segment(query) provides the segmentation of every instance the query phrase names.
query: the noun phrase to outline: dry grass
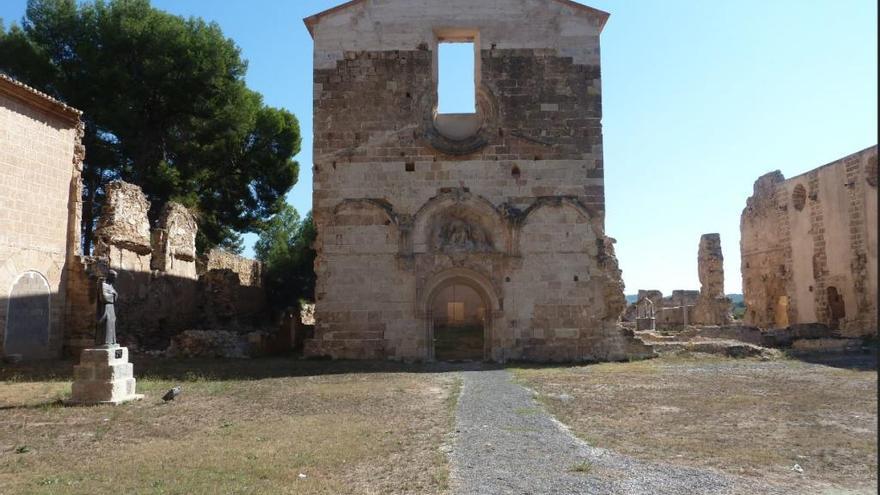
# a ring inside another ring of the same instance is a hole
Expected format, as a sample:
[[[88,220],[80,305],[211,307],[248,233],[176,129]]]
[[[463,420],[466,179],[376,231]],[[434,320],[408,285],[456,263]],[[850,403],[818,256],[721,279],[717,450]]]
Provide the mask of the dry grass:
[[[537,391],[551,412],[589,443],[644,459],[698,467],[716,468],[732,474],[751,476],[790,487],[794,493],[822,493],[827,489],[843,489],[876,494],[877,472],[877,385],[876,360],[869,370],[847,369],[786,360],[768,362],[702,357],[668,357],[656,360],[566,368],[526,368],[516,370],[518,378]],[[796,463],[804,469],[802,475],[791,469]]]
[[[145,494],[231,494],[446,493],[448,476],[446,458],[439,450],[450,428],[458,383],[454,375],[434,373],[424,369],[383,364],[320,363],[277,359],[246,361],[172,361],[135,363],[140,391],[148,394],[145,401],[116,407],[62,407],[57,401],[69,393],[71,363],[36,369],[0,369],[0,494],[85,494],[108,493]],[[183,393],[176,403],[164,404],[159,399],[166,389],[181,384]]]

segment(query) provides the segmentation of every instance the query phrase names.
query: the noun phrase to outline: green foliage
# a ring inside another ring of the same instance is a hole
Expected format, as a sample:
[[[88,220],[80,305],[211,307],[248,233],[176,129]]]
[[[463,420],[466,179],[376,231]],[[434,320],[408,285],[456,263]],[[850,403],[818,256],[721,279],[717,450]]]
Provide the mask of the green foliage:
[[[287,203],[283,203],[278,213],[262,225],[259,231],[259,238],[254,247],[257,258],[265,264],[265,281],[270,304],[280,310],[293,306],[301,299],[314,300],[315,275],[314,264],[316,254],[312,246],[316,238],[316,231],[311,212],[302,221],[297,211]]]
[[[244,252],[245,246],[243,236],[235,232],[232,232],[219,243],[217,246],[227,252],[240,255]]]
[[[200,226],[199,249],[235,241],[238,232],[250,231],[277,212],[277,204],[297,181],[299,166],[293,158],[301,148],[298,120],[288,111],[265,106],[260,95],[246,87],[244,79],[247,66],[234,42],[224,36],[218,25],[196,18],[183,19],[153,8],[148,0],[98,0],[79,4],[74,0],[29,0],[23,23],[0,32],[0,69],[84,111],[85,130],[84,198],[83,231],[87,249],[103,197],[102,185],[116,177],[140,185],[154,206],[150,216],[155,221],[162,205],[169,200],[179,201],[196,212]]]

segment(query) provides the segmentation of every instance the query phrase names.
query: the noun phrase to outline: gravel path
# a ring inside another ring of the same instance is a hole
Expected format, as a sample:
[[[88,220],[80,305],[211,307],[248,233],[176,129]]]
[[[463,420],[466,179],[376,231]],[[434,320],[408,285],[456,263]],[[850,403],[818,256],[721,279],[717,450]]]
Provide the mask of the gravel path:
[[[715,471],[691,469],[643,462],[602,449],[592,447],[572,435],[567,429],[548,414],[533,398],[532,392],[512,382],[511,374],[504,370],[462,371],[463,382],[456,415],[456,431],[454,447],[451,455],[453,491],[458,495],[527,494],[637,494],[654,495],[677,494],[700,494],[779,493],[765,486],[756,486],[743,479],[735,479]]]

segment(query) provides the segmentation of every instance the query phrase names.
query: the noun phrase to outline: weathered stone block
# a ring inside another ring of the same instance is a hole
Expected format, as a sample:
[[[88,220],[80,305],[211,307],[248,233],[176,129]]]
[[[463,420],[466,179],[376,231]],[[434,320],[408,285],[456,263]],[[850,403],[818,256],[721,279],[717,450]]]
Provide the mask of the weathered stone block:
[[[133,376],[133,366],[128,361],[128,348],[115,346],[108,348],[85,349],[82,354],[80,364],[74,367],[74,381],[72,387],[72,396],[66,403],[72,405],[118,404],[130,401],[143,399],[143,395],[136,393],[136,381]]]

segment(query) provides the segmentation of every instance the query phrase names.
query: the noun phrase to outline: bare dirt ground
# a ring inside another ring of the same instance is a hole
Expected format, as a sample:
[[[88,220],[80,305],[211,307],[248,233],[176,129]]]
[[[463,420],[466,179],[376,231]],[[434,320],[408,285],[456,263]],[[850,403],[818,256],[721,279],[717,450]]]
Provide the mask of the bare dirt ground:
[[[86,494],[109,493],[142,494],[337,494],[341,493],[384,494],[447,493],[449,468],[441,447],[448,439],[459,378],[454,374],[443,374],[410,366],[295,361],[286,358],[245,361],[179,361],[135,362],[139,391],[147,394],[146,400],[121,406],[63,407],[58,400],[69,394],[73,362],[0,368],[0,494]],[[176,403],[163,404],[159,398],[173,385],[182,385],[183,393]]]
[[[508,375],[494,366],[408,366],[385,363],[309,362],[286,358],[236,361],[192,360],[135,361],[139,390],[148,394],[145,401],[121,406],[65,407],[58,402],[70,392],[72,362],[0,367],[0,494],[300,494],[442,494],[451,492],[447,451],[468,471],[473,483],[459,486],[461,493],[506,493],[504,487],[529,486],[532,493],[576,493],[554,491],[550,485],[577,487],[579,493],[728,493],[782,493],[803,494],[876,493],[877,425],[876,358],[830,362],[737,360],[707,356],[668,356],[657,360],[572,367],[514,367],[517,380],[537,392],[538,405],[527,392],[499,378]],[[590,445],[585,447],[559,433],[544,407]],[[173,385],[181,385],[184,393],[176,403],[161,404],[160,396]],[[474,380],[456,407],[463,376]],[[543,475],[527,467],[542,463]],[[504,433],[483,438],[494,427]],[[534,436],[540,448],[527,447]],[[504,448],[504,437],[516,448]],[[487,478],[484,471],[503,474]]]
[[[789,493],[877,493],[877,385],[876,358],[864,356],[812,362],[787,359],[767,361],[699,356],[670,356],[655,360],[570,367],[519,368],[514,371],[520,382],[537,391],[539,400],[578,436],[593,445],[643,460],[696,468],[709,468],[783,488]]]

